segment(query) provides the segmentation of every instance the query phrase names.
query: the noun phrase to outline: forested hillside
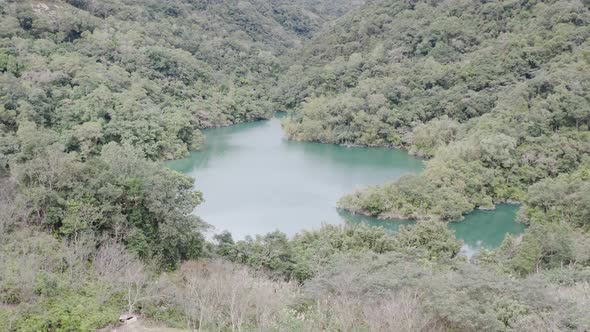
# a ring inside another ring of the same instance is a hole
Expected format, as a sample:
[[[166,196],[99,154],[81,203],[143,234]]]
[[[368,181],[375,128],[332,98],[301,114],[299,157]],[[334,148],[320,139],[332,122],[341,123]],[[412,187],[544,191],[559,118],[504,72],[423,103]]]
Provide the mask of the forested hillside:
[[[135,314],[157,326],[209,331],[590,331],[588,309],[590,294],[590,47],[589,1],[506,1],[300,0],[0,0],[0,331],[90,331],[117,328],[120,313]],[[304,230],[291,238],[279,231],[235,241],[228,232],[204,236],[210,226],[192,213],[207,194],[194,190],[194,180],[161,165],[163,160],[178,158],[203,145],[200,129],[268,118],[278,109],[291,112],[283,127],[289,138],[347,145],[402,147],[428,159],[424,173],[350,194],[339,202],[345,209],[374,216],[424,219],[393,234],[378,227],[343,225]],[[492,208],[495,202],[522,201],[521,216],[531,227],[519,238],[508,236],[499,249],[482,251],[470,259],[459,254],[462,244],[441,220],[456,220],[475,208]]]
[[[280,65],[277,56],[295,47],[320,28],[327,19],[341,13],[324,7],[315,8],[313,0],[299,6],[287,1],[167,1],[114,1],[71,0],[67,1],[0,1],[0,64],[3,131],[10,133],[24,121],[49,128],[59,133],[68,151],[79,151],[86,155],[96,154],[101,146],[110,142],[127,143],[139,148],[151,159],[176,158],[200,146],[201,137],[197,129],[268,118],[273,112],[268,90],[275,84]]]
[[[360,191],[342,199],[340,205],[353,211],[382,217],[423,218],[434,216],[455,221],[476,207],[490,208],[497,202],[551,200],[561,196],[540,198],[537,191],[527,189],[541,180],[576,171],[590,152],[590,47],[590,12],[587,4],[580,1],[510,1],[494,2],[460,1],[433,2],[385,1],[367,6],[344,18],[328,32],[317,37],[302,50],[299,63],[293,65],[283,81],[277,99],[293,111],[292,119],[284,126],[289,138],[341,144],[399,146],[421,156],[432,157],[422,175],[402,178],[395,183]],[[587,188],[569,188],[568,195],[581,195]],[[586,200],[576,200],[586,211],[590,206]]]
[[[181,261],[206,255],[203,231],[208,226],[191,212],[202,200],[201,194],[193,191],[193,180],[166,168],[156,161],[180,157],[201,145],[202,139],[199,129],[267,118],[273,113],[269,90],[276,82],[281,66],[278,58],[321,29],[325,22],[360,4],[358,0],[346,1],[339,8],[315,1],[166,1],[84,0],[10,1],[0,0],[0,248],[0,330],[92,330],[117,319],[110,311],[105,321],[100,310],[118,310],[123,290],[104,293],[96,300],[97,292],[132,281],[126,273],[144,276],[144,270],[162,271],[176,268]],[[100,248],[112,248],[122,251],[115,251],[128,270],[114,279],[101,279],[107,267],[94,270],[87,264],[99,262]],[[88,317],[80,317],[71,310],[82,310]]]

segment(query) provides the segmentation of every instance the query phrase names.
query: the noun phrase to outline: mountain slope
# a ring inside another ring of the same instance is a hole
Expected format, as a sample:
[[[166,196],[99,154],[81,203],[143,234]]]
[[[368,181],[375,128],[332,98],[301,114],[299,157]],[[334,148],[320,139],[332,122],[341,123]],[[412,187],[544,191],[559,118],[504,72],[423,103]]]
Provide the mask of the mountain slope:
[[[272,114],[273,106],[268,96],[280,70],[279,56],[298,45],[339,12],[315,7],[316,2],[307,0],[303,6],[285,1],[229,1],[147,0],[139,2],[116,0],[102,1],[86,0],[50,1],[0,1],[0,70],[1,74],[0,97],[5,111],[13,115],[2,120],[8,133],[19,127],[15,122],[29,121],[59,131],[68,142],[69,149],[79,150],[81,145],[92,152],[111,141],[129,143],[140,148],[152,159],[181,157],[187,150],[198,148],[201,140],[198,129],[266,118]],[[80,133],[90,128],[92,132],[88,138]]]
[[[315,38],[306,46],[279,88],[284,107],[292,109],[292,117],[285,125],[286,135],[292,139],[352,145],[402,146],[417,154],[435,158],[427,163],[427,170],[421,176],[404,178],[390,185],[360,191],[341,200],[341,206],[356,212],[382,217],[425,218],[434,216],[449,220],[460,219],[463,214],[477,207],[491,208],[497,202],[526,199],[529,186],[543,179],[575,171],[590,151],[589,127],[590,123],[589,29],[590,17],[588,5],[578,1],[551,1],[547,2],[505,1],[480,2],[474,1],[390,1],[365,6],[340,19],[330,31]]]
[[[367,331],[589,331],[588,284],[590,280],[590,181],[588,4],[575,1],[371,1],[357,10],[358,0],[67,0],[0,0],[0,331],[91,331],[115,324],[122,312],[140,315],[163,325],[194,330]],[[358,225],[328,225],[316,230],[304,230],[292,238],[278,231],[235,242],[228,231],[205,239],[206,223],[192,213],[202,199],[191,178],[162,166],[161,159],[178,157],[201,144],[199,129],[269,117],[273,109],[294,108],[286,132],[293,138],[345,144],[400,145],[431,158],[424,173],[343,197],[341,205],[351,210],[381,217],[441,218],[451,220],[476,207],[491,208],[494,202],[517,199],[525,203],[521,213],[531,225],[520,238],[507,237],[499,249],[484,250],[469,260],[459,255],[462,244],[443,223],[426,221],[403,227],[394,235],[381,228]],[[285,76],[283,64],[293,63]]]

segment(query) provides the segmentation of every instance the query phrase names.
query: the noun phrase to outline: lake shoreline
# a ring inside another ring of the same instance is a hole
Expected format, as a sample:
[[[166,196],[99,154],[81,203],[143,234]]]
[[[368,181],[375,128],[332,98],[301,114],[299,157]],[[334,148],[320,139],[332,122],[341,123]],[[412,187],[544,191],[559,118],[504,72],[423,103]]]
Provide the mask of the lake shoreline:
[[[286,139],[282,130],[280,116],[267,120],[243,123],[202,131],[206,137],[204,149],[191,152],[187,158],[167,162],[166,166],[189,176],[195,180],[195,188],[204,193],[205,202],[193,212],[213,226],[217,233],[228,229],[238,240],[248,235],[265,234],[278,229],[290,236],[304,230],[319,229],[322,224],[365,223],[392,229],[409,221],[393,221],[348,214],[334,207],[341,197],[357,188],[372,186],[391,181],[408,174],[418,174],[424,170],[424,160],[412,155],[406,150],[383,147],[346,147],[342,145],[292,141]],[[514,224],[515,209],[500,208],[500,211],[483,211],[477,218],[485,220],[499,216],[496,229],[486,229],[476,222],[468,222],[457,235],[475,248],[483,245],[489,247],[496,246],[505,233],[519,233],[519,225]],[[481,230],[474,234],[471,226]]]

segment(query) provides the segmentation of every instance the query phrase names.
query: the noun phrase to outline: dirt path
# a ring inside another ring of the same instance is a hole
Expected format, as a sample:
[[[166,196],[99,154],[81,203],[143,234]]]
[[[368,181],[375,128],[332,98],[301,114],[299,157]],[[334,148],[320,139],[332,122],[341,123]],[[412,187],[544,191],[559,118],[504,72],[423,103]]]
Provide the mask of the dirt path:
[[[189,332],[192,330],[184,329],[179,329],[163,327],[152,323],[139,320],[139,321],[134,322],[120,326],[115,327],[111,327],[98,330],[97,332]]]

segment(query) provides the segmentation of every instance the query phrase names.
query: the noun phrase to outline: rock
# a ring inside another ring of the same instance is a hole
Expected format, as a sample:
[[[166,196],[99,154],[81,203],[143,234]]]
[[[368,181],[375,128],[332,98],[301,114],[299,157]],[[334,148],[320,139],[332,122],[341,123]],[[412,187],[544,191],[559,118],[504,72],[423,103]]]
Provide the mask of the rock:
[[[129,324],[137,321],[138,320],[136,316],[124,314],[120,316],[119,321],[124,324]]]

